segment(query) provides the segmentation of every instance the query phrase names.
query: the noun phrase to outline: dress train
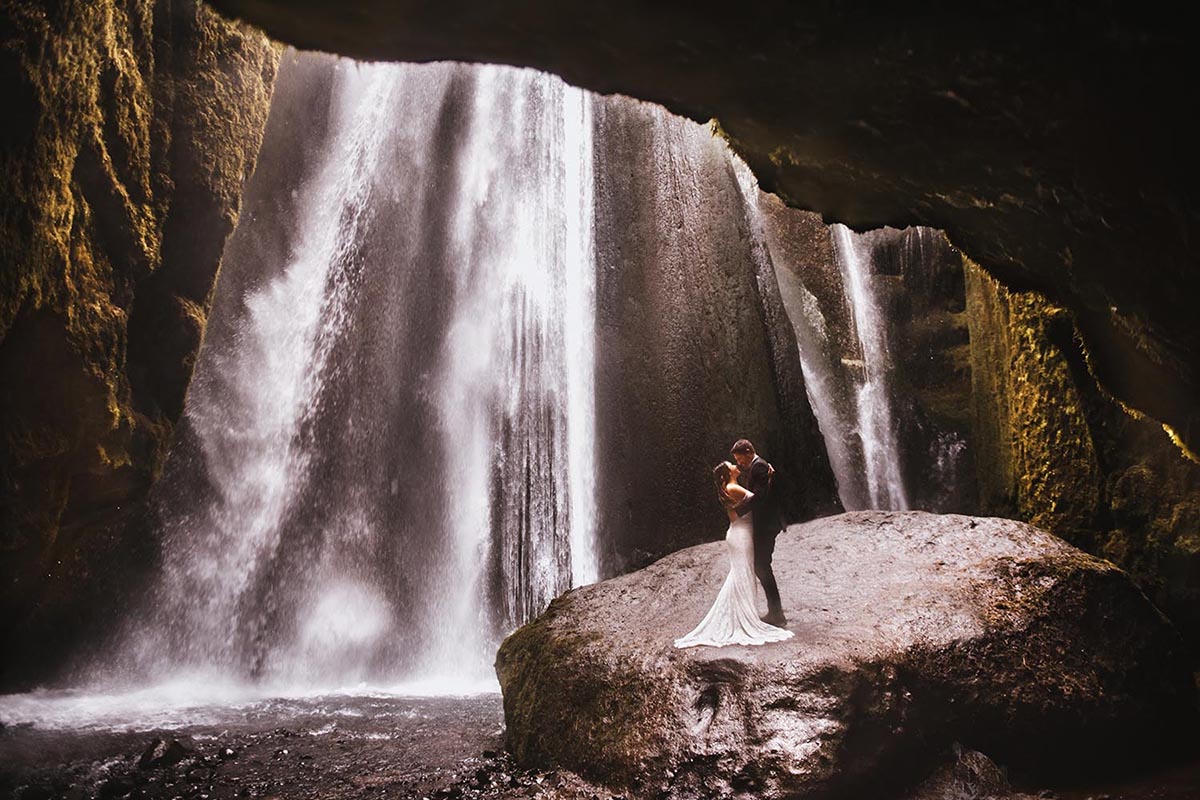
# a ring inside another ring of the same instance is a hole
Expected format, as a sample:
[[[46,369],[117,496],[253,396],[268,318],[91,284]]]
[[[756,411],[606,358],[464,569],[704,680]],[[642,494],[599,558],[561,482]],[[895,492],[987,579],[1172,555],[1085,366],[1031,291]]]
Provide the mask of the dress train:
[[[731,522],[726,535],[727,548],[730,559],[730,571],[710,610],[693,630],[675,641],[675,647],[682,648],[697,646],[758,645],[787,639],[793,636],[793,632],[764,622],[759,618],[756,607],[756,581],[753,564],[753,540],[752,513]]]

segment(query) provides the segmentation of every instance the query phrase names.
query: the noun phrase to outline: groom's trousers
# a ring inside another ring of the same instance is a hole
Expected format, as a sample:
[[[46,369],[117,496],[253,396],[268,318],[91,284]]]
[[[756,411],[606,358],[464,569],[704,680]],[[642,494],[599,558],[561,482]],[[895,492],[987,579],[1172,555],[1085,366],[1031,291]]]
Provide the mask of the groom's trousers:
[[[755,574],[763,586],[768,604],[769,613],[782,612],[782,606],[778,588],[772,568],[772,559],[778,532],[772,533],[756,533],[753,537]]]

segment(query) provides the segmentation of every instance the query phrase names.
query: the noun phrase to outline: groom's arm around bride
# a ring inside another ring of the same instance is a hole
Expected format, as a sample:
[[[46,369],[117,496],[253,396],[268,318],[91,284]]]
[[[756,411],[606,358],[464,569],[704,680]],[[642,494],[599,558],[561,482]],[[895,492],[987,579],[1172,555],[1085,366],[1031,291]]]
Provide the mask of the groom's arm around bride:
[[[773,504],[773,468],[766,460],[754,453],[749,469],[743,471],[743,484],[753,495],[741,503],[736,510],[740,517],[751,511],[756,511],[756,518],[768,515]]]

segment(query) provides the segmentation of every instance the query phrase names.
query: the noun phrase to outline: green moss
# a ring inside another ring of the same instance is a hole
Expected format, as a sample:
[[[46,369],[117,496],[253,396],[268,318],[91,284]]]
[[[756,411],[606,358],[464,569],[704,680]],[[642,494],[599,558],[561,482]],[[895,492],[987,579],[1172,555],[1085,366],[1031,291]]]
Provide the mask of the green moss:
[[[242,183],[252,168],[265,124],[278,51],[263,36],[221,18],[197,1],[103,0],[48,12],[42,3],[16,1],[0,12],[5,37],[0,80],[14,88],[7,129],[0,141],[0,189],[7,206],[0,220],[0,449],[0,524],[10,579],[0,597],[5,650],[23,649],[8,637],[41,602],[70,605],[71,592],[52,589],[49,567],[61,561],[86,563],[91,540],[107,537],[123,542],[122,527],[108,512],[135,508],[161,467],[202,334],[225,237],[236,218]],[[183,336],[135,322],[154,306],[164,310],[156,318],[176,317]],[[161,371],[137,360],[139,348],[176,367]],[[78,553],[61,550],[66,528]],[[28,628],[28,647],[37,648],[40,631]],[[75,597],[86,597],[90,589],[80,585]]]
[[[570,602],[570,595],[555,601],[546,614],[517,630],[505,640],[498,653],[496,667],[503,693],[508,747],[519,761],[528,766],[549,766],[555,764],[587,764],[587,776],[613,785],[626,784],[645,769],[641,762],[647,753],[667,753],[666,738],[673,725],[662,722],[671,718],[670,677],[614,657],[598,633],[565,633],[554,623],[565,602]]]
[[[1181,457],[1156,423],[1130,411],[1095,383],[1071,317],[1036,293],[1009,292],[969,260],[965,260],[975,418],[976,452],[984,511],[1027,520],[1129,570],[1146,593],[1177,622],[1200,651],[1200,568],[1184,554],[1188,539],[1200,526],[1200,466]]]
[[[1001,516],[1016,516],[1017,469],[1014,452],[1014,438],[1009,410],[1011,375],[1007,294],[994,279],[964,255],[966,310],[970,342],[973,423],[972,430],[981,512]]]
[[[1196,464],[1200,464],[1200,456],[1186,445],[1176,430],[1169,425],[1163,424],[1162,426],[1163,430],[1171,441],[1180,451],[1183,457]]]
[[[1012,347],[1010,370],[1010,414],[1018,479],[1017,497],[1019,515],[1040,527],[1066,535],[1074,531],[1091,530],[1096,522],[1101,478],[1096,452],[1078,390],[1063,351],[1053,343],[1050,328],[1056,325],[1072,325],[1063,312],[1032,293],[1010,296],[1010,340]]]

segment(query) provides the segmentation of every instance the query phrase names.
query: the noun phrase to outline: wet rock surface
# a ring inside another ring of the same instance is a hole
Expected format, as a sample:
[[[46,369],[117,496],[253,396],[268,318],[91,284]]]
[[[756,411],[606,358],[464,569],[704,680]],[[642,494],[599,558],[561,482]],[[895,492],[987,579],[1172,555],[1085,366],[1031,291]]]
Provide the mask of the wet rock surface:
[[[709,471],[738,438],[749,438],[778,471],[777,494],[788,520],[800,521],[842,510],[816,418],[809,404],[794,337],[783,311],[770,259],[763,249],[726,148],[703,127],[664,115],[656,106],[613,99],[596,103],[596,402],[598,542],[613,553],[607,575],[642,566],[673,551],[723,534],[722,516],[714,512]]]
[[[1095,764],[1133,765],[1193,720],[1195,692],[1178,634],[1121,570],[1029,525],[1007,520],[909,512],[856,512],[792,527],[780,537],[774,561],[794,639],[764,647],[676,650],[671,643],[705,613],[728,569],[722,542],[677,552],[639,572],[573,591],[554,602],[545,614],[506,639],[497,657],[510,749],[524,766],[562,766],[642,792],[824,796],[841,792],[878,791],[921,775],[954,740],[1033,774],[1063,774]]]
[[[1162,435],[1158,423],[1131,415],[1098,386],[1089,371],[1071,315],[1034,292],[1009,292],[970,261],[964,258],[966,316],[969,326],[970,400],[961,404],[973,414],[970,441],[979,492],[975,512],[1017,518],[1054,532],[1076,546],[1119,564],[1170,618],[1189,642],[1195,664],[1200,658],[1200,486],[1200,464],[1185,459]]]
[[[946,762],[935,768],[926,780],[904,798],[907,800],[1004,800],[1030,800],[1037,796],[1014,792],[1005,771],[985,755],[976,751],[966,750],[956,744]]]
[[[6,727],[0,736],[0,797],[266,798],[337,797],[479,797],[546,783],[548,777],[519,769],[503,755],[500,701],[495,695],[460,698],[362,698],[331,696],[305,701],[266,701],[214,714],[209,710],[194,714],[205,722],[189,724],[184,714],[178,725],[130,731],[103,729],[57,729],[25,724]]]

